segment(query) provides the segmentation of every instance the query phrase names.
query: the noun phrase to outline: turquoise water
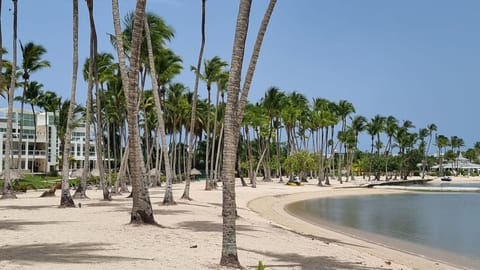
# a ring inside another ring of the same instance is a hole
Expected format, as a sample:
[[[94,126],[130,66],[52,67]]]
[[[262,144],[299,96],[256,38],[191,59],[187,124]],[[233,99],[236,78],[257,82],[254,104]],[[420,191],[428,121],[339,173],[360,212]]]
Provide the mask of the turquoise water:
[[[311,220],[319,218],[335,224],[406,241],[442,250],[451,253],[468,257],[469,261],[468,266],[474,269],[480,269],[480,193],[407,193],[399,194],[358,196],[317,199],[299,202],[287,206],[287,210],[299,216]]]

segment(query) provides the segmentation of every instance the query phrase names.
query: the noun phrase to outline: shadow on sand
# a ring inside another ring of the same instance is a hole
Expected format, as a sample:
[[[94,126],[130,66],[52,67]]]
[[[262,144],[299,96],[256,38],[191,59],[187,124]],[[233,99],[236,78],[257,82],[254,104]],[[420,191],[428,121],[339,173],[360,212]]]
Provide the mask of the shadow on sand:
[[[121,256],[105,255],[95,254],[96,252],[108,250],[108,244],[102,243],[79,243],[75,244],[53,243],[49,243],[47,244],[34,244],[26,245],[6,246],[0,247],[0,260],[12,260],[18,263],[30,264],[37,263],[86,263],[90,264],[115,261],[151,260],[152,259]],[[116,251],[112,249],[109,253],[116,253]]]
[[[264,264],[267,270],[270,267],[290,269],[295,267],[304,270],[316,270],[320,269],[325,270],[351,269],[352,270],[373,270],[388,269],[388,264],[383,267],[370,267],[363,265],[361,261],[355,262],[350,262],[339,260],[335,258],[327,256],[303,256],[300,251],[297,253],[278,253],[247,249],[237,248],[240,250],[257,254],[263,257],[270,257],[275,262],[268,264]],[[253,268],[257,265],[248,265],[247,268]]]

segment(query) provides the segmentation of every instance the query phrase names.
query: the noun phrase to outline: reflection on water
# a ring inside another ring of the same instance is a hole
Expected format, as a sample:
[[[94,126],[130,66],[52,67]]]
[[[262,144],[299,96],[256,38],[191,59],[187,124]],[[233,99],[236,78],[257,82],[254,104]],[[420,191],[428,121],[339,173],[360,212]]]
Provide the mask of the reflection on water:
[[[480,260],[480,194],[476,193],[409,193],[403,194],[375,195],[317,199],[294,203],[288,207],[289,211],[303,215],[314,217],[320,217],[334,223],[370,232],[413,242],[467,256],[476,260]]]

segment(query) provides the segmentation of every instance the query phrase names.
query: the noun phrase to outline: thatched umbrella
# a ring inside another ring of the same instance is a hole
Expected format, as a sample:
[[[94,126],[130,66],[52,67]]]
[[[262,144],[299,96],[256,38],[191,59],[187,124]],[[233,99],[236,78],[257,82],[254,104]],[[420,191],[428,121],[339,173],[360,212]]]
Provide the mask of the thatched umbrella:
[[[190,173],[190,175],[194,180],[198,178],[197,177],[202,175],[202,174],[198,169],[194,168],[193,168]]]
[[[202,174],[198,169],[194,168],[193,168],[190,173],[191,176],[200,176]]]

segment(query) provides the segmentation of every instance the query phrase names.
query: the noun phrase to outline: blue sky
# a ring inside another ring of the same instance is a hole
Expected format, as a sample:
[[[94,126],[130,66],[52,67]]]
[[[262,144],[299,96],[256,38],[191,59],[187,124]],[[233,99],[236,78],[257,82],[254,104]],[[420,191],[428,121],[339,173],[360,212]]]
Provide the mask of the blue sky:
[[[250,100],[254,102],[259,100],[270,86],[276,86],[287,92],[296,91],[302,92],[310,99],[320,97],[336,101],[345,99],[353,103],[358,114],[371,118],[377,114],[387,116],[392,115],[401,120],[411,120],[418,129],[435,122],[440,133],[450,137],[454,135],[464,138],[467,148],[480,139],[478,104],[480,97],[480,1],[476,0],[363,0],[307,0],[301,1],[279,0],[268,30],[250,93]],[[61,0],[40,1],[19,0],[18,38],[24,42],[33,41],[46,47],[48,52],[45,57],[53,66],[49,69],[31,75],[31,79],[44,83],[45,89],[54,91],[68,98],[71,85],[71,74],[72,44],[71,1]],[[166,22],[175,29],[176,36],[169,46],[184,59],[185,71],[175,79],[193,89],[194,77],[188,67],[196,63],[200,42],[200,16],[201,0],[149,0],[147,8],[165,18]],[[210,58],[217,55],[226,60],[230,59],[238,1],[207,0],[207,35],[205,57]],[[111,9],[111,0],[95,1],[95,12],[100,51],[113,51],[106,33],[113,33]],[[85,1],[80,0],[80,52],[81,66],[88,53],[88,19]],[[4,47],[11,51],[11,26],[12,22],[11,1],[3,1],[2,27]],[[268,0],[254,1],[252,12],[250,42],[251,46]],[[121,14],[134,9],[134,0],[120,0]],[[79,81],[77,101],[84,104],[86,83]],[[200,84],[200,96],[205,97],[205,86]],[[368,139],[365,140],[364,150],[368,148]]]

